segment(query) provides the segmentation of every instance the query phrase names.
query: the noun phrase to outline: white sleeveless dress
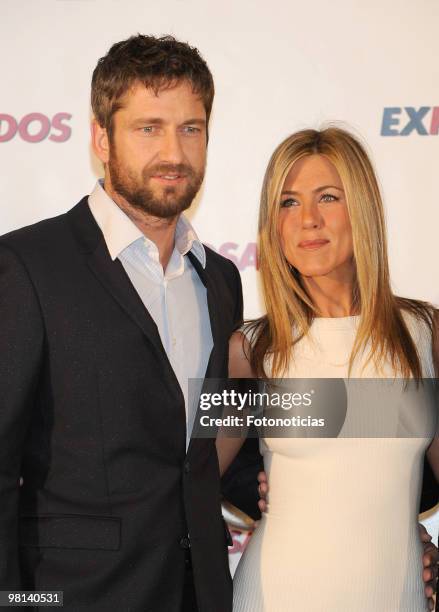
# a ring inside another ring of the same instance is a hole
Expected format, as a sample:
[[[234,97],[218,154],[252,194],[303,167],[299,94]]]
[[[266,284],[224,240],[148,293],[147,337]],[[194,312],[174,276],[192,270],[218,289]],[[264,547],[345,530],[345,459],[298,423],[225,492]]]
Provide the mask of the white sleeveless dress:
[[[426,437],[352,437],[368,409],[373,413],[374,406],[366,407],[361,414],[349,413],[349,404],[342,432],[347,428],[347,437],[329,438],[266,438],[259,441],[269,484],[268,506],[238,566],[234,579],[234,612],[418,612],[428,610],[422,579],[422,547],[419,537],[417,515],[420,494],[424,453],[435,433],[438,416],[431,413]],[[318,318],[313,322],[309,335],[296,345],[295,359],[287,378],[347,378],[349,359],[359,321],[358,317]],[[434,377],[430,331],[408,314],[406,321],[418,349],[425,379]],[[361,363],[355,364],[351,377],[394,378],[389,365],[378,374],[370,363],[362,373]],[[420,410],[421,419],[425,417],[425,411]],[[411,410],[411,419],[417,416]]]

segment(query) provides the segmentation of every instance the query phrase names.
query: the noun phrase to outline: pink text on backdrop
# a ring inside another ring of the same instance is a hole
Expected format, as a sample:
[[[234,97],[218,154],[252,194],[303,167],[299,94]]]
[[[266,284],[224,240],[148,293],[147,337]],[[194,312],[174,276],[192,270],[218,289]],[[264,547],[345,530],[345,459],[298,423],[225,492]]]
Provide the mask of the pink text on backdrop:
[[[34,112],[26,115],[20,120],[18,120],[10,114],[0,113],[0,143],[8,142],[18,133],[21,139],[30,143],[39,143],[47,138],[52,141],[57,143],[64,142],[70,138],[71,134],[71,127],[65,123],[70,120],[73,115],[63,112],[56,113],[51,119],[42,113]]]
[[[253,268],[258,269],[256,243],[252,242],[242,245],[232,242],[225,242],[217,248],[209,244],[207,245],[212,249],[232,261],[241,272],[248,268]]]

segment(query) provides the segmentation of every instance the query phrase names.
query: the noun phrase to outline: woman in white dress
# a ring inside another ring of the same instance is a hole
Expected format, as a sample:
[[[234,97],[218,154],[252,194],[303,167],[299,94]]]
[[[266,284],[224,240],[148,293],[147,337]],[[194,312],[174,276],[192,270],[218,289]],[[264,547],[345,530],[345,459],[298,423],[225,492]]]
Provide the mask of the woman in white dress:
[[[369,158],[358,140],[342,129],[330,128],[322,131],[305,130],[289,137],[276,149],[268,165],[262,191],[259,225],[260,270],[267,314],[234,334],[230,342],[230,377],[420,379],[434,378],[439,352],[437,312],[428,304],[395,296],[390,287],[383,208],[377,181]],[[260,447],[269,484],[268,506],[240,562],[234,580],[234,612],[416,612],[428,610],[422,580],[422,546],[418,534],[417,515],[425,451],[439,483],[439,440],[437,436],[437,405],[423,402],[423,381],[419,384],[419,403],[407,407],[402,384],[399,409],[406,414],[408,431],[399,437],[390,435],[392,414],[382,406],[349,405],[340,436],[311,438],[289,437],[260,439]],[[217,443],[220,468],[223,474],[244,440],[219,438]],[[368,419],[380,420],[390,426],[380,437],[364,434]]]

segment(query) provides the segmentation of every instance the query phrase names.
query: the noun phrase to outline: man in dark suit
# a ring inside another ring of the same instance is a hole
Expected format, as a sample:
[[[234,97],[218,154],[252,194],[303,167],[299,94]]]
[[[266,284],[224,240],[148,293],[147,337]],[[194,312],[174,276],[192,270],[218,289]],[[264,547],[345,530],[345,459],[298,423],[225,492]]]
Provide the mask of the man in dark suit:
[[[68,213],[9,234],[0,239],[1,400],[0,431],[0,589],[64,590],[64,610],[155,612],[203,611],[226,612],[232,608],[232,587],[228,564],[226,533],[220,510],[220,485],[214,440],[189,439],[195,410],[186,394],[187,378],[227,377],[227,339],[242,319],[242,297],[239,273],[232,263],[203,246],[181,212],[189,206],[202,183],[206,161],[207,125],[214,93],[211,72],[196,50],[169,37],[159,39],[139,35],[114,45],[96,67],[92,81],[93,147],[105,168],[105,180]]]
[[[196,195],[204,176],[208,122],[214,92],[211,74],[196,50],[169,37],[158,39],[139,35],[114,45],[96,67],[92,80],[93,147],[105,168],[105,180],[68,213],[9,234],[0,239],[0,335],[3,357],[0,361],[0,589],[64,590],[64,610],[140,612],[227,612],[232,610],[232,589],[226,547],[227,532],[221,519],[218,465],[213,440],[190,439],[195,414],[186,387],[187,379],[227,376],[227,339],[242,320],[242,297],[239,275],[233,264],[202,245],[189,223],[181,215]]]

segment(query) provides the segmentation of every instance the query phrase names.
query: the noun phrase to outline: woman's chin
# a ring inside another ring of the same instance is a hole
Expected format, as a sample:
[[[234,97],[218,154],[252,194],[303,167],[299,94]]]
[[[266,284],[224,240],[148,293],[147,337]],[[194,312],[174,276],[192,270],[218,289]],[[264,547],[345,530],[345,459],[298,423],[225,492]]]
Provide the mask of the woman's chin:
[[[300,268],[295,268],[299,270],[300,275],[306,278],[320,277],[329,275],[333,271],[332,267],[320,265],[321,266],[308,266]]]

